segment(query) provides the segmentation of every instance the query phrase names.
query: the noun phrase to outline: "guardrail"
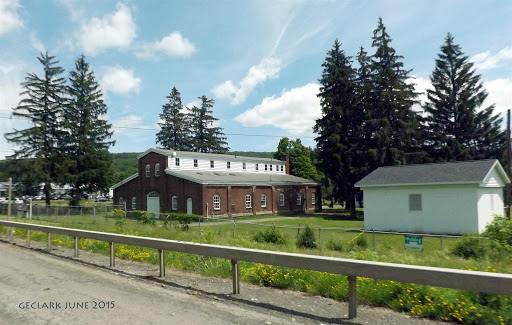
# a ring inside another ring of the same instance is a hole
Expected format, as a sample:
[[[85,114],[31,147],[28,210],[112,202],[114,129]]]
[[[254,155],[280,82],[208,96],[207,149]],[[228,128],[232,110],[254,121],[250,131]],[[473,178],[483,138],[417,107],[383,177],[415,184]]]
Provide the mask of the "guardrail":
[[[215,245],[171,240],[82,230],[0,220],[0,225],[12,228],[28,229],[27,240],[27,246],[30,246],[30,230],[48,233],[48,250],[51,250],[51,234],[58,234],[74,237],[74,248],[75,258],[79,255],[78,239],[84,238],[110,242],[110,266],[115,267],[115,243],[126,244],[158,249],[160,258],[160,276],[165,277],[165,251],[171,251],[229,259],[232,265],[233,283],[233,293],[237,295],[240,291],[239,278],[239,261],[243,261],[331,273],[344,275],[348,277],[349,291],[348,295],[349,311],[348,315],[350,319],[356,317],[357,295],[357,276],[362,277],[435,286],[495,294],[512,295],[512,274],[493,273],[442,268],[368,261],[271,251]]]

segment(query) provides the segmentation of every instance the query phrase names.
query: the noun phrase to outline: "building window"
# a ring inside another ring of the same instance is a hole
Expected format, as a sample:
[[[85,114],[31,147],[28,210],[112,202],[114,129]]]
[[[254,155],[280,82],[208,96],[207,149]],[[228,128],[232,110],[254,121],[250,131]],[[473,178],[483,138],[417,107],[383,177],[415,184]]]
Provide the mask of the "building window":
[[[409,210],[412,211],[422,211],[422,199],[421,194],[409,194]]]
[[[178,210],[178,200],[177,196],[172,196],[172,210],[174,210],[174,211]]]
[[[279,204],[282,208],[284,206],[285,202],[285,197],[284,193],[280,193],[279,198]]]
[[[299,193],[301,192],[297,193],[296,202],[297,200],[297,206],[301,206],[301,193]]]
[[[180,158],[175,158],[175,166],[178,167],[180,166]]]
[[[265,171],[269,170],[268,169],[268,167],[266,163],[265,165]]]
[[[255,164],[255,170],[258,171],[259,169],[259,164]]]
[[[281,166],[281,172],[283,172],[283,166]]]
[[[122,206],[124,205],[124,202],[123,197],[120,197],[119,200],[119,205]]]
[[[261,197],[261,207],[266,207],[267,205],[266,195],[264,194],[262,194]]]
[[[214,195],[213,198],[213,206],[214,210],[220,210],[220,196],[218,195]]]
[[[274,166],[276,167],[276,171],[279,172],[279,166],[278,165]]]
[[[227,169],[230,169],[230,163],[228,160],[227,165]]]
[[[212,159],[210,162],[210,168],[214,168],[214,162]]]
[[[316,197],[315,193],[312,193],[311,202],[312,205],[315,205],[316,203]]]
[[[157,163],[155,165],[155,177],[159,177],[160,175],[160,165],[161,164]]]
[[[132,203],[131,201],[132,205],[132,210],[136,210],[136,197],[132,197]]]
[[[243,170],[246,170],[246,164],[244,161],[243,166]]]
[[[148,164],[146,164],[145,169],[146,177],[150,177],[150,165]]]
[[[245,205],[246,209],[250,209],[252,206],[252,201],[250,193],[249,195],[248,193],[245,197]]]
[[[194,159],[194,167],[198,167],[198,160],[196,159]]]
[[[272,165],[270,165],[270,171],[272,171]]]

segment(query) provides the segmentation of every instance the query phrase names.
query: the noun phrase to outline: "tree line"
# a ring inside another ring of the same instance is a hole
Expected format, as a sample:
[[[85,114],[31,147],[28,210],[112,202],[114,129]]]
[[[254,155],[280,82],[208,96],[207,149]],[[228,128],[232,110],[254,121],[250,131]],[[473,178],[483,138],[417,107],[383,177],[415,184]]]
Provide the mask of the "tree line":
[[[354,187],[355,183],[378,167],[416,163],[455,161],[459,160],[493,158],[501,159],[506,145],[506,134],[500,129],[501,117],[494,113],[494,105],[483,107],[487,94],[473,65],[455,42],[451,34],[447,35],[435,61],[435,67],[430,77],[432,88],[427,90],[427,99],[420,112],[413,109],[413,105],[419,104],[410,73],[404,66],[403,59],[392,46],[392,40],[380,18],[377,27],[373,32],[371,56],[362,46],[354,58],[346,54],[339,40],[335,40],[322,65],[321,85],[319,95],[323,115],[315,122],[314,131],[318,134],[316,152],[318,167],[324,175],[324,185],[332,188],[332,198],[344,202],[355,218],[356,199],[362,201],[361,192]]]

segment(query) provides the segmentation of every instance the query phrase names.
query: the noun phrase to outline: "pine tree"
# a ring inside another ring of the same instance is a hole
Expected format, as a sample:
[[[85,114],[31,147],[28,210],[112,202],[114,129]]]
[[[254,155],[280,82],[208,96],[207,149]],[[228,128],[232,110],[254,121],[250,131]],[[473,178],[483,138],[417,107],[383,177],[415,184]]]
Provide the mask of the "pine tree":
[[[284,136],[279,142],[277,150],[274,155],[274,159],[285,160],[285,155],[289,155],[290,170],[290,174],[296,176],[312,180],[317,180],[319,176],[315,166],[312,161],[312,154],[311,150],[303,145],[300,139],[292,140]]]
[[[181,95],[177,88],[173,87],[169,95],[165,97],[169,100],[162,107],[162,112],[160,115],[161,123],[158,123],[161,129],[156,135],[156,142],[160,144],[164,149],[185,150],[190,150],[189,125],[186,114],[183,111],[183,107],[181,99]]]
[[[49,56],[47,52],[38,56],[38,61],[43,65],[44,77],[40,77],[34,73],[30,73],[25,77],[25,81],[21,84],[24,89],[21,94],[22,98],[18,106],[13,108],[13,115],[29,121],[33,124],[26,129],[13,131],[5,134],[5,138],[19,147],[10,158],[18,159],[27,158],[34,158],[32,165],[32,171],[38,180],[44,183],[45,203],[50,206],[51,181],[55,181],[59,170],[60,152],[59,148],[65,135],[62,128],[63,112],[66,102],[66,93],[65,78],[59,76],[64,72],[63,68],[57,65],[59,63],[54,56]]]
[[[430,77],[433,89],[427,90],[427,102],[423,105],[427,115],[427,126],[429,130],[427,141],[428,152],[435,161],[443,161],[490,158],[502,158],[506,137],[500,129],[501,119],[498,114],[493,115],[494,105],[482,108],[483,103],[487,97],[487,93],[473,67],[473,63],[469,61],[462,51],[459,45],[455,44],[453,36],[448,34],[435,62],[435,67]]]
[[[322,84],[319,95],[322,108],[322,117],[316,121],[314,131],[320,135],[316,139],[318,151],[318,162],[321,170],[331,181],[334,186],[333,193],[339,200],[345,201],[351,212],[352,217],[356,217],[355,204],[355,190],[354,185],[360,178],[361,167],[365,164],[361,153],[363,141],[363,133],[362,126],[365,119],[363,107],[359,104],[356,80],[356,71],[351,67],[352,61],[341,48],[341,44],[337,39],[333,46],[327,53],[327,57],[322,65],[323,69],[322,78],[318,81]]]
[[[192,107],[188,116],[190,122],[192,149],[193,151],[209,153],[223,153],[229,151],[229,147],[227,147],[226,137],[225,137],[221,127],[216,127],[212,124],[219,119],[214,117],[212,109],[215,102],[213,99],[209,99],[204,95],[198,98],[201,100],[201,107],[199,108],[195,106]]]
[[[392,40],[386,30],[381,18],[379,18],[378,27],[373,31],[372,44],[376,51],[371,60],[371,67],[373,91],[372,108],[370,114],[370,120],[366,122],[370,128],[373,140],[372,146],[375,150],[375,158],[372,168],[391,165],[404,164],[408,162],[408,156],[415,154],[419,151],[421,143],[418,118],[418,114],[412,110],[412,106],[416,101],[417,93],[414,92],[414,85],[407,82],[411,70],[403,70],[403,57],[396,54],[395,50],[391,45]]]
[[[70,85],[68,89],[70,100],[65,113],[65,122],[64,127],[68,133],[63,146],[66,164],[65,182],[73,184],[71,206],[77,206],[81,197],[84,193],[91,193],[107,190],[112,174],[111,168],[112,158],[107,149],[116,142],[108,140],[112,137],[111,124],[102,118],[107,114],[107,107],[102,98],[103,94],[92,70],[91,70],[83,54],[75,61],[75,70],[70,72]]]

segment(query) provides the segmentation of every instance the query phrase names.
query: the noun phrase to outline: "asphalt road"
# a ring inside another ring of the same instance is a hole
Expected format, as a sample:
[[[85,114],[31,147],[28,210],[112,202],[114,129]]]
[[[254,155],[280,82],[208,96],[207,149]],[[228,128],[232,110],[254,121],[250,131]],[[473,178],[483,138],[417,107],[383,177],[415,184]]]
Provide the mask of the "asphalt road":
[[[263,309],[241,306],[225,301],[217,301],[200,296],[191,295],[175,289],[146,281],[130,279],[113,273],[75,263],[50,255],[0,243],[0,324],[187,324],[275,324],[298,323],[294,318],[278,313],[270,314]]]

